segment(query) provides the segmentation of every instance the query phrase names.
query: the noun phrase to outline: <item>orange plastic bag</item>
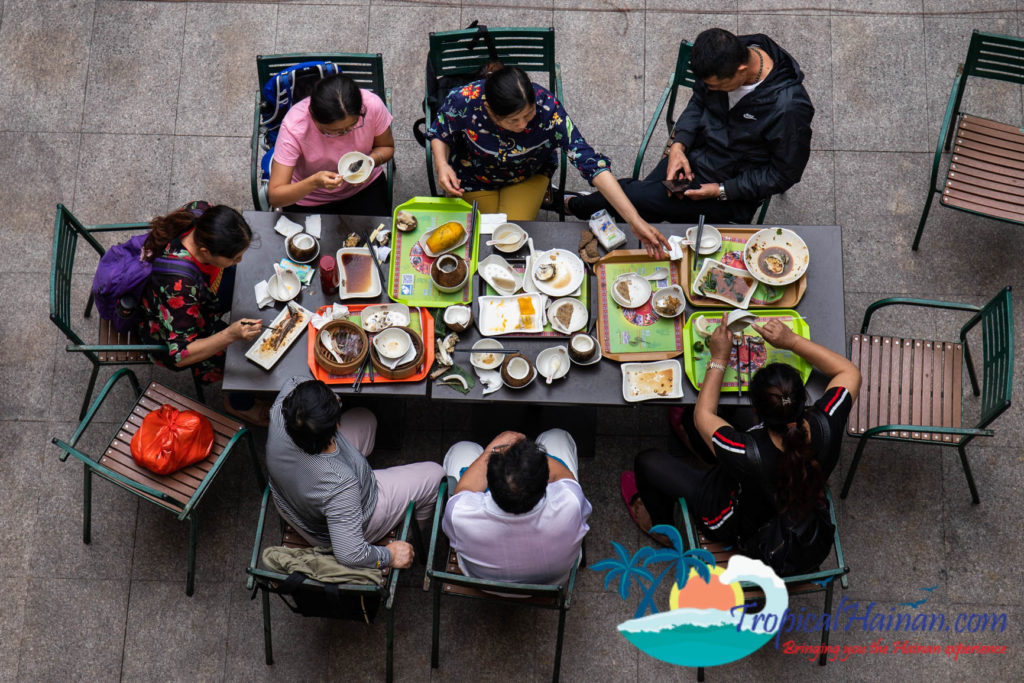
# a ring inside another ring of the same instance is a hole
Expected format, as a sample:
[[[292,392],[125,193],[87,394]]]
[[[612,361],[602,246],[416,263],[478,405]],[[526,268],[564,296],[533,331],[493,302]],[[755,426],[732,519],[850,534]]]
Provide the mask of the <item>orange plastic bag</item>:
[[[211,453],[214,439],[212,426],[208,419],[194,411],[180,411],[167,403],[152,411],[143,419],[142,424],[130,442],[132,457],[136,463],[158,474],[167,475],[204,459]]]

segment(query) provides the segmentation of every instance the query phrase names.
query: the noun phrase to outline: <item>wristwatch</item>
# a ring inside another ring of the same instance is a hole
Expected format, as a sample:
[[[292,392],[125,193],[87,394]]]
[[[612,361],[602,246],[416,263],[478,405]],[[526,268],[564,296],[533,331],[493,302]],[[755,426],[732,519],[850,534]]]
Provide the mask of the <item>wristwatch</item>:
[[[727,196],[724,184],[720,183],[718,185],[719,194],[718,192],[718,201],[727,201]]]

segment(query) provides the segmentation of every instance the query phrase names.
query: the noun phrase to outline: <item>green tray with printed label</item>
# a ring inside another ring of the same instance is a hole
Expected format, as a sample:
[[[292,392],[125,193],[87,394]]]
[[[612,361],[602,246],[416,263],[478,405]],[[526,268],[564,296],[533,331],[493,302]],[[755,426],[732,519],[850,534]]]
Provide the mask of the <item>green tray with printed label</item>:
[[[702,254],[694,265],[693,260],[694,255],[692,249],[685,248],[683,257],[679,262],[679,268],[684,285],[684,292],[690,304],[696,307],[720,308],[724,303],[719,300],[694,294],[692,290],[693,280],[706,258],[722,262],[727,266],[746,271],[743,254],[747,241],[762,228],[722,227],[718,229],[722,236],[722,245],[714,254]],[[786,309],[798,305],[807,290],[807,278],[806,274],[795,282],[784,286],[774,286],[759,282],[748,306],[749,309],[766,308]]]
[[[478,225],[470,226],[472,206],[463,200],[455,198],[427,197],[414,197],[396,208],[393,216],[391,242],[392,256],[388,269],[388,295],[392,300],[411,306],[442,308],[456,304],[469,304],[472,300],[473,276],[477,269],[478,251],[477,243]],[[426,254],[420,242],[421,238],[430,231],[449,221],[457,221],[468,228],[469,237],[463,245],[449,252],[469,261],[469,276],[464,286],[455,292],[447,293],[438,291],[430,277],[430,268],[435,259]],[[396,216],[400,210],[416,216],[418,226],[410,232],[399,231],[396,226]]]
[[[792,351],[778,349],[765,342],[753,328],[749,326],[743,330],[744,345],[733,346],[723,380],[721,392],[736,392],[749,387],[751,376],[767,363],[780,362],[788,364],[797,369],[805,384],[812,371],[812,365]],[[684,370],[691,383],[699,390],[703,383],[707,363],[711,358],[706,339],[697,334],[694,324],[697,319],[707,317],[716,321],[728,314],[727,310],[713,311],[697,311],[690,316],[683,329],[685,349]],[[795,310],[781,309],[751,311],[758,316],[756,323],[761,326],[770,319],[777,319],[799,335],[810,340],[810,331],[807,323]]]

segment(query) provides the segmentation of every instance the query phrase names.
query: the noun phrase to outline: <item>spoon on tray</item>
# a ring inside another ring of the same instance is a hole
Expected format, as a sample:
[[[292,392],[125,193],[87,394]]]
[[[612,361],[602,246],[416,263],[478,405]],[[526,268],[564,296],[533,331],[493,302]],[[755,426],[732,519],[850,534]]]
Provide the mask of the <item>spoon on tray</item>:
[[[550,362],[547,369],[546,380],[546,384],[550,385],[555,375],[561,367],[561,359],[556,356]]]
[[[517,243],[520,241],[521,237],[512,233],[505,238],[498,240],[493,239],[485,242],[485,246],[499,245],[500,246],[509,246]]]
[[[642,275],[642,277],[648,280],[655,281],[665,279],[669,277],[670,273],[668,268],[662,267],[658,267],[651,273],[646,275]]]

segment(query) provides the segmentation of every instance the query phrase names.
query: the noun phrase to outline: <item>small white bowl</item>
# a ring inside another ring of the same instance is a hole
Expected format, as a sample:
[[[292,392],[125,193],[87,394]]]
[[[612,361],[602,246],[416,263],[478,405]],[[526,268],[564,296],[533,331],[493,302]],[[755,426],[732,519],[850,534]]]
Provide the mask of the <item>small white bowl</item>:
[[[549,374],[553,380],[565,377],[569,370],[570,364],[570,360],[567,347],[563,346],[557,346],[544,349],[538,354],[535,364],[539,374],[547,380]]]
[[[498,250],[507,253],[515,252],[523,246],[528,238],[526,231],[516,224],[512,223],[504,223],[497,226],[493,231],[491,240],[500,240],[507,239],[509,235],[514,234],[518,235],[518,240],[511,244],[506,245],[498,244],[492,245]]]
[[[685,296],[682,288],[678,285],[673,285],[660,289],[654,292],[651,302],[655,311],[659,316],[671,318],[677,317],[682,313],[685,308]],[[676,298],[678,302],[676,308],[672,311],[663,311],[661,307],[661,303],[670,296]]]
[[[505,354],[487,353],[486,350],[491,349],[499,350],[504,348],[500,341],[494,339],[486,338],[480,340],[473,345],[472,351],[483,351],[483,353],[472,353],[470,356],[470,363],[475,367],[484,370],[497,370],[503,363]]]
[[[728,313],[726,320],[727,328],[734,334],[740,334],[748,326],[756,321],[758,317],[757,315],[748,311],[740,309],[734,309]]]
[[[701,237],[701,247],[699,253],[703,255],[713,254],[719,250],[722,244],[722,236],[718,229],[713,226],[708,225],[704,225]],[[697,231],[697,226],[693,226],[686,231],[686,238],[690,243],[690,249],[694,249],[693,243],[696,239]]]
[[[693,324],[693,328],[697,335],[703,338],[708,338],[713,332],[715,327],[721,324],[721,318],[713,318],[707,315],[703,315],[697,317]]]
[[[276,273],[268,279],[268,294],[277,301],[282,302],[286,302],[295,298],[301,292],[301,283],[297,275],[290,270],[282,269],[280,278]]]
[[[412,344],[412,340],[407,332],[401,329],[392,327],[388,328],[374,336],[373,341],[374,346],[382,358],[391,359],[398,359],[403,357],[409,350]]]
[[[338,171],[345,181],[351,184],[359,184],[368,179],[374,169],[375,163],[371,157],[355,150],[347,153],[340,158],[338,165]],[[351,165],[360,160],[364,161],[359,170],[353,173],[348,170]]]

